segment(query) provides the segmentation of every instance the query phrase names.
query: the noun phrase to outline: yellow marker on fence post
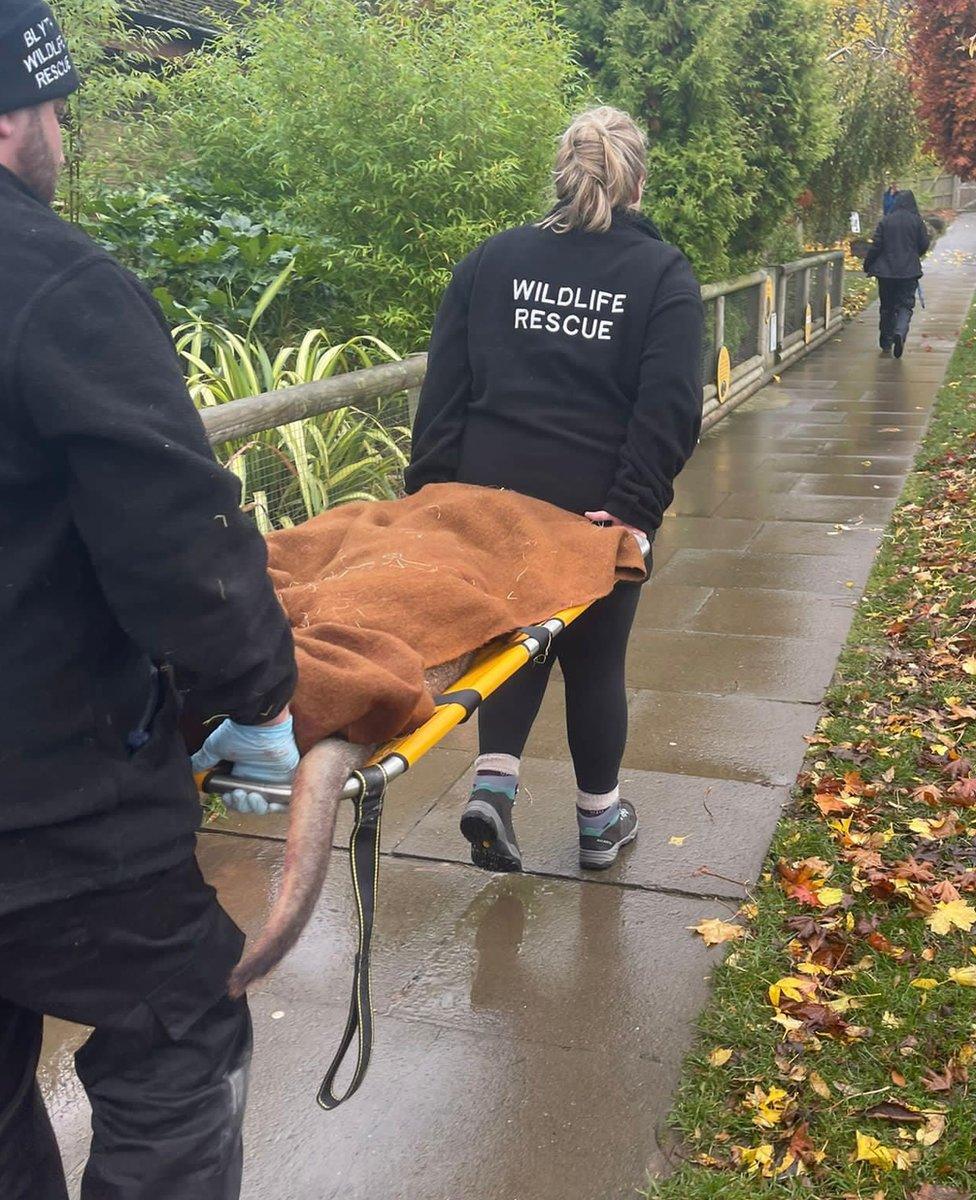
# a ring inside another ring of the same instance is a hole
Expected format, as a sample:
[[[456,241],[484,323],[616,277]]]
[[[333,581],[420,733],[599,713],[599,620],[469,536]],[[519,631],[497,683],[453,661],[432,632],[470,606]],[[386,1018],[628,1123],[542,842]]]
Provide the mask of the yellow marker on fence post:
[[[716,376],[717,399],[719,404],[723,404],[728,396],[731,380],[731,361],[729,352],[727,347],[723,345],[720,349],[717,362]]]

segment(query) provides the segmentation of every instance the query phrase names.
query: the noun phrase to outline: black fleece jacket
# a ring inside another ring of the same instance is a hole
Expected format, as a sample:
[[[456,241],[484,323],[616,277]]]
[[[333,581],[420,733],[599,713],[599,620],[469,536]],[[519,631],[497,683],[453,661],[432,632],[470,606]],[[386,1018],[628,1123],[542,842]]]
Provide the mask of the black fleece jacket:
[[[123,882],[174,864],[191,853],[200,809],[177,722],[176,682],[203,711],[255,722],[278,713],[292,693],[295,671],[290,629],[268,579],[264,541],[238,510],[239,483],[216,464],[185,386],[165,320],[144,288],[91,241],[40,203],[17,178],[0,167],[0,612],[0,912]]]
[[[576,512],[603,509],[653,536],[673,498],[672,482],[691,453],[700,434],[702,313],[701,290],[684,255],[663,241],[652,223],[634,214],[619,211],[607,233],[556,233],[531,225],[511,229],[485,242],[459,264],[443,299],[434,328],[405,485],[412,492],[431,482],[457,481],[510,488]]]

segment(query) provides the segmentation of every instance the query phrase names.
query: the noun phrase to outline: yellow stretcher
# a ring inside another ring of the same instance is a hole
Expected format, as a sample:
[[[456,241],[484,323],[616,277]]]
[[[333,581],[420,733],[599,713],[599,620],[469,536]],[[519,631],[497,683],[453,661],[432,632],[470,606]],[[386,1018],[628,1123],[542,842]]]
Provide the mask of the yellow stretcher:
[[[542,623],[516,631],[508,641],[494,644],[478,654],[467,672],[446,692],[436,699],[436,711],[420,728],[383,746],[362,770],[351,775],[341,795],[355,804],[355,822],[349,848],[352,879],[357,908],[359,934],[349,1018],[338,1049],[316,1097],[320,1106],[332,1110],[358,1090],[370,1062],[373,1019],[370,986],[370,953],[379,871],[380,824],[386,789],[391,781],[405,773],[453,729],[470,718],[482,702],[530,661],[546,661],[552,640],[590,606],[582,605],[564,609]],[[198,781],[202,792],[221,795],[240,788],[261,793],[269,802],[286,803],[290,794],[287,787],[254,784],[216,769]],[[354,1038],[358,1038],[357,1059],[352,1078],[341,1096],[336,1095],[332,1086]]]

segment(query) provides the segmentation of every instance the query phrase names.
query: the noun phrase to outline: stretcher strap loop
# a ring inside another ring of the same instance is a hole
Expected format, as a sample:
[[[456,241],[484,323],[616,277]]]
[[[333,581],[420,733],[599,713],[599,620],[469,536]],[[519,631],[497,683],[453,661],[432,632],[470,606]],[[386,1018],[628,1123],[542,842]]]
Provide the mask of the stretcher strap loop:
[[[388,778],[381,764],[374,764],[355,774],[362,786],[355,800],[355,822],[350,841],[349,852],[358,923],[358,945],[354,963],[352,995],[347,1023],[338,1049],[319,1089],[316,1102],[324,1109],[331,1111],[347,1100],[359,1089],[369,1065],[373,1042],[373,1016],[371,992],[370,957],[378,884],[381,819]],[[355,1038],[357,1042],[357,1060],[351,1080],[341,1096],[334,1092],[335,1079]]]
[[[550,628],[544,625],[534,625],[523,627],[520,631],[521,633],[536,640],[539,644],[539,649],[533,658],[534,662],[541,665],[545,663],[548,659],[554,634]]]

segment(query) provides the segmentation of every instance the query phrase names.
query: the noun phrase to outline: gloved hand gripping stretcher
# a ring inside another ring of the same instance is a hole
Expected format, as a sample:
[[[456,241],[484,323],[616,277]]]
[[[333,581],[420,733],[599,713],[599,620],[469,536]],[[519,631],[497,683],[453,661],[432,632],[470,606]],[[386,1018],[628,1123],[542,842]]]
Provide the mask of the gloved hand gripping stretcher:
[[[304,756],[291,790],[248,782],[217,770],[200,779],[201,790],[221,794],[244,786],[274,802],[292,801],[283,881],[267,925],[231,978],[232,993],[271,970],[294,943],[310,915],[324,881],[339,798],[352,800],[357,811],[349,852],[360,927],[351,1009],[341,1044],[318,1093],[318,1104],[331,1110],[358,1089],[369,1063],[372,1039],[369,963],[379,859],[380,822],[387,784],[412,766],[521,667],[548,654],[551,640],[621,579],[643,580],[645,564],[635,538],[621,529],[601,529],[549,505],[513,493],[444,483],[397,502],[345,506],[296,528],[269,536],[270,571],[293,627],[300,680],[293,705],[297,737]],[[341,1097],[333,1089],[334,1078],[358,1034],[358,1055],[352,1079]]]

